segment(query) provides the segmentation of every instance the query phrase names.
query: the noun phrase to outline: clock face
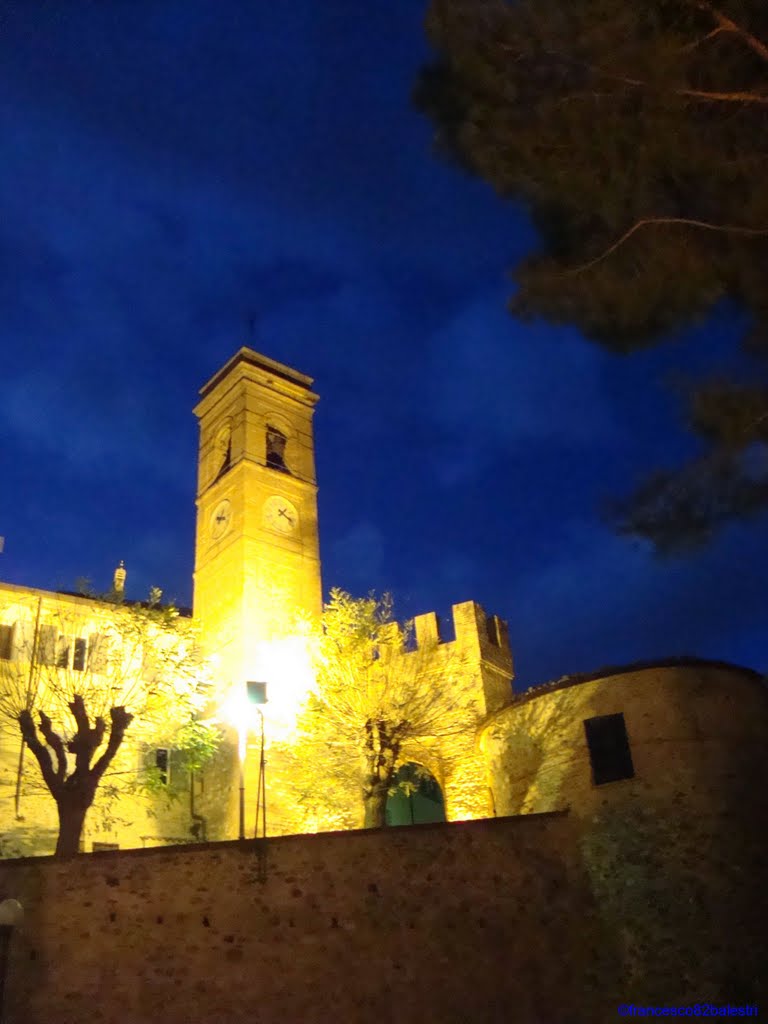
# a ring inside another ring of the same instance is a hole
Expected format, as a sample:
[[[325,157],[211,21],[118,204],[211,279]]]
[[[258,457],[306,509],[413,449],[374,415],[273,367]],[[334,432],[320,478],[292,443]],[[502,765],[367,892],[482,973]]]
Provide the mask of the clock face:
[[[228,499],[224,499],[216,505],[211,515],[210,524],[211,536],[215,539],[219,539],[225,533],[229,526],[231,519],[231,504]]]
[[[266,526],[282,534],[291,534],[297,531],[298,525],[298,513],[294,505],[287,499],[277,496],[272,496],[265,502],[263,510],[263,521]]]

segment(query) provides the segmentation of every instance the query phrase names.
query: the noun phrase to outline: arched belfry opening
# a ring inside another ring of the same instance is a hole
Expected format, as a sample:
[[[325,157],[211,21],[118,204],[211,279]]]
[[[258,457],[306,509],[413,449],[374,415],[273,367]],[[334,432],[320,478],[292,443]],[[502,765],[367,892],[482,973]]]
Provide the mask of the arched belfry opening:
[[[386,808],[386,821],[388,826],[420,824],[446,821],[445,806],[441,787],[433,775],[423,766],[409,761],[400,767],[395,778],[395,788],[388,798]]]
[[[286,473],[290,472],[286,464],[285,457],[285,452],[287,440],[287,435],[273,425],[268,425],[266,436],[266,465],[270,468]]]

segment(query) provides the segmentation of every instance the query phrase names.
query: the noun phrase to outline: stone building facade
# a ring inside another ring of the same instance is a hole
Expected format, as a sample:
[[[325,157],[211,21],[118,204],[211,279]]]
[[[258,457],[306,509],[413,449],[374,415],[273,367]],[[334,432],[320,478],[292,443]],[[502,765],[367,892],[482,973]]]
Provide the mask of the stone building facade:
[[[422,764],[441,787],[451,827],[310,836],[279,791],[274,761],[268,777],[269,840],[213,844],[237,836],[238,744],[228,741],[201,778],[174,771],[173,751],[166,752],[170,801],[121,793],[118,820],[96,808],[86,827],[87,860],[7,859],[0,864],[0,898],[20,898],[29,919],[14,941],[10,961],[9,1020],[79,1022],[94,1009],[94,1019],[154,1021],[162,1003],[164,1020],[326,1020],[329,1006],[343,1019],[581,1021],[614,1020],[619,1004],[765,1002],[768,961],[762,894],[766,886],[768,690],[758,673],[722,664],[681,659],[568,678],[515,696],[507,625],[472,601],[453,607],[454,640],[443,640],[433,612],[414,619],[416,648],[396,656],[407,660],[428,649],[436,680],[458,662],[465,721],[460,734],[425,744]],[[297,609],[311,620],[320,614],[321,588],[310,379],[244,348],[204,387],[196,410],[200,423],[194,610],[187,628],[198,634],[225,691],[251,681],[268,688],[262,713],[268,745],[290,737],[292,720],[310,682],[304,653],[294,631]],[[81,628],[47,633],[63,672],[82,672],[108,625],[110,606],[85,598],[0,583],[0,668],[22,669],[31,630],[79,615]],[[55,837],[54,805],[20,755],[19,733],[7,720],[0,724],[0,854],[48,853]],[[245,748],[245,790],[253,795],[259,780],[258,737],[252,733]],[[126,741],[121,771],[129,775],[158,750]],[[134,849],[195,841],[207,844],[172,850]]]
[[[768,736],[765,688],[756,674],[719,665],[671,663],[570,680],[512,697],[513,662],[505,623],[472,601],[453,607],[454,640],[441,643],[439,622],[433,612],[415,617],[416,647],[433,649],[432,670],[439,681],[443,667],[461,660],[459,687],[466,711],[462,733],[428,744],[422,765],[441,787],[448,821],[567,809],[590,832],[589,823],[637,813],[667,820],[679,812],[702,817],[738,804],[757,814],[751,782],[761,766],[758,753]],[[296,712],[312,681],[305,651],[296,635],[297,615],[316,622],[321,610],[322,589],[312,417],[317,400],[310,378],[244,347],[203,388],[195,412],[200,423],[193,615],[190,624],[213,663],[221,701],[229,688],[255,682],[267,688],[268,701],[261,710],[267,747],[289,739]],[[191,839],[227,839],[237,835],[239,759],[235,742],[227,742],[204,776],[193,780],[170,770],[169,787],[176,799],[157,802],[122,797],[120,816],[90,815],[85,848],[149,846]],[[21,776],[19,736],[7,719],[0,724],[0,809],[7,824],[2,835],[11,852],[46,851],[55,825],[48,797],[35,780],[36,766],[28,764]],[[68,646],[69,669],[78,657],[88,660],[88,646],[109,606],[78,596],[40,592],[2,583],[0,587],[0,668],[18,659],[21,641],[34,618],[73,609],[92,620]],[[306,825],[279,787],[279,765],[273,760],[268,794],[270,835],[306,831]],[[246,736],[244,786],[250,795],[260,786],[258,735]],[[123,772],[131,773],[147,755],[146,748],[129,742],[123,754]]]

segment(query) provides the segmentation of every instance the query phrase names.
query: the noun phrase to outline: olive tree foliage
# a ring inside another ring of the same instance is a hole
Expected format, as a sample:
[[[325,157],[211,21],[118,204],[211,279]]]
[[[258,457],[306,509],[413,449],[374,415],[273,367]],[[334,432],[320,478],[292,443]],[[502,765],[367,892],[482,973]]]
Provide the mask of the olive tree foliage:
[[[394,619],[390,596],[357,598],[335,588],[324,612],[323,627],[312,639],[315,684],[298,717],[296,739],[289,750],[292,788],[309,827],[384,827],[387,797],[395,788],[398,769],[409,761],[440,772],[450,770],[452,741],[464,735],[471,701],[467,695],[464,659],[454,649],[435,644],[413,648],[410,623],[401,628]]]
[[[15,723],[26,746],[36,759],[43,782],[57,806],[59,826],[56,854],[64,856],[77,853],[85,819],[100,786],[108,788],[112,797],[158,788],[151,768],[142,774],[135,766],[120,764],[118,754],[129,731],[133,749],[149,744],[180,749],[190,771],[200,767],[214,753],[219,732],[202,718],[210,694],[209,673],[197,650],[193,626],[172,607],[161,607],[154,601],[143,604],[93,600],[83,601],[42,599],[8,602],[0,611],[0,621],[13,623],[14,636],[12,657],[0,661],[0,717]]]
[[[718,378],[686,382],[687,422],[699,439],[698,454],[689,465],[660,471],[612,510],[623,530],[653,540],[661,552],[703,542],[726,520],[768,509],[768,188],[768,5],[762,0],[506,0],[430,0],[426,30],[438,57],[420,73],[415,103],[433,120],[437,149],[492,185],[502,198],[524,203],[538,232],[538,243],[513,269],[516,290],[510,306],[515,314],[575,325],[590,338],[617,352],[631,352],[675,335],[723,304],[742,312],[742,350]]]

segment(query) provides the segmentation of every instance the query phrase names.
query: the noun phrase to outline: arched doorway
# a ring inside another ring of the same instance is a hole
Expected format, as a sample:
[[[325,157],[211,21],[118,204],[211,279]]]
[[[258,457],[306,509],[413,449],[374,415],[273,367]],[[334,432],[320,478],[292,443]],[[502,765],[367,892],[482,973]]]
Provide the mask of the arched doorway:
[[[388,826],[395,826],[446,821],[445,809],[442,791],[436,779],[422,766],[412,762],[408,762],[400,767],[395,778],[396,791],[388,797],[386,808],[386,821]]]

